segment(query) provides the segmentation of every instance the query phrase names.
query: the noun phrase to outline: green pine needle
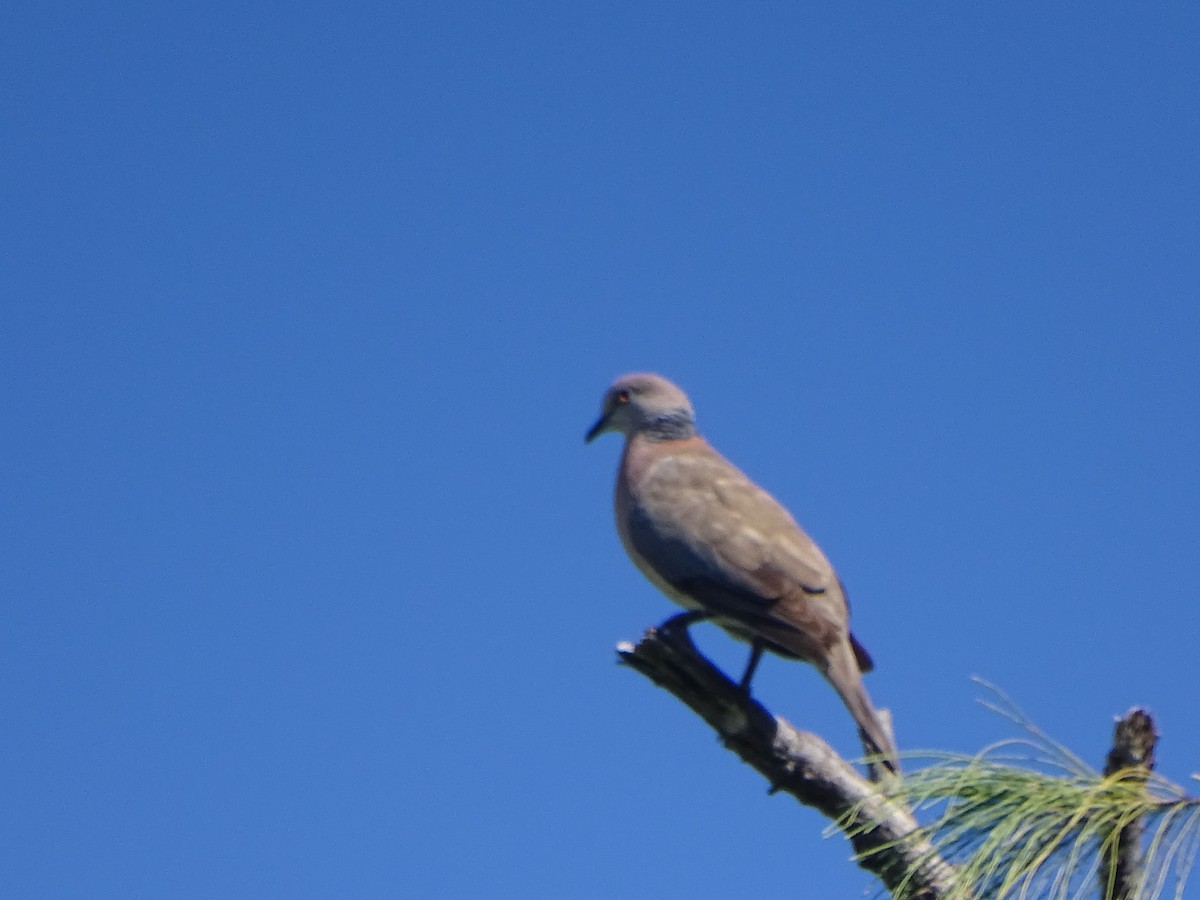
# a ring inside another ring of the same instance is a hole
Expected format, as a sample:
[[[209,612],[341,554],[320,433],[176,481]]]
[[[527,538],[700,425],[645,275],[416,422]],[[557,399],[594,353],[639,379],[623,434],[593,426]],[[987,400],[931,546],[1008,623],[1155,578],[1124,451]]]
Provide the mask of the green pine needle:
[[[1073,900],[1078,897],[1106,896],[1100,885],[1109,881],[1107,852],[1114,847],[1121,829],[1141,822],[1142,876],[1136,900],[1156,900],[1173,880],[1175,897],[1180,899],[1200,844],[1200,800],[1187,796],[1182,788],[1146,770],[1125,770],[1105,777],[1040,730],[995,688],[987,684],[1002,704],[985,704],[1022,727],[1028,737],[996,744],[973,756],[924,752],[911,756],[934,760],[930,766],[907,774],[888,788],[894,797],[909,804],[917,814],[933,816],[922,832],[942,857],[959,868],[954,898],[1033,900]]]

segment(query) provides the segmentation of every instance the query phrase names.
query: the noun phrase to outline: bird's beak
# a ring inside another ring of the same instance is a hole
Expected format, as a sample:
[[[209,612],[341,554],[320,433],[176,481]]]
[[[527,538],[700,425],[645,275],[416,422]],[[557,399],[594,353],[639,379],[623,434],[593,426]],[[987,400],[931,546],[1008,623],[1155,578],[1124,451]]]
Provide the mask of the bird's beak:
[[[585,443],[590,443],[607,429],[609,423],[607,412],[602,415],[588,431],[585,436]]]

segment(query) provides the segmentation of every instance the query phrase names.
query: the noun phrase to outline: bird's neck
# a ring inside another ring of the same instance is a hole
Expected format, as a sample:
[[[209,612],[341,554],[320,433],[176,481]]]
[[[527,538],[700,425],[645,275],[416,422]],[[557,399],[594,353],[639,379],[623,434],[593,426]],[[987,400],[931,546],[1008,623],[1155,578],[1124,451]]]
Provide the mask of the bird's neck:
[[[664,413],[658,416],[638,429],[638,435],[646,440],[654,442],[680,440],[696,437],[698,433],[694,419],[687,410],[677,410]]]

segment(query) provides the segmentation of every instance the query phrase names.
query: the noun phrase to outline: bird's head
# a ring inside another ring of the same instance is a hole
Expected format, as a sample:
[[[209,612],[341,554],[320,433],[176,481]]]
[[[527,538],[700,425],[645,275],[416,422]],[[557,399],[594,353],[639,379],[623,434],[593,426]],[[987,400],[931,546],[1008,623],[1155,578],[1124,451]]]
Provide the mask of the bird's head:
[[[653,440],[681,439],[696,435],[694,412],[687,397],[681,389],[663,377],[647,373],[635,373],[621,376],[610,386],[604,395],[601,416],[587,433],[585,440],[589,443],[602,433],[617,432],[629,437],[640,433]]]

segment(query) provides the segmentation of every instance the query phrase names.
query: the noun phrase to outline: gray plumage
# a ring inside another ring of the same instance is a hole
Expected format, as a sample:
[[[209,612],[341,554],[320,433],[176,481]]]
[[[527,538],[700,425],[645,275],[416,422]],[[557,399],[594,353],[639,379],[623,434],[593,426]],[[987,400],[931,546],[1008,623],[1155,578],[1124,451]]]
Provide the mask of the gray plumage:
[[[615,490],[616,523],[623,545],[634,563],[659,589],[685,608],[703,610],[735,637],[756,647],[744,681],[747,688],[760,649],[814,664],[831,683],[854,718],[869,752],[880,754],[893,771],[898,771],[896,750],[863,686],[861,674],[873,668],[870,657],[848,630],[848,604],[840,581],[825,555],[782,506],[699,436],[690,402],[677,386],[655,374],[632,374],[617,379],[605,394],[601,417],[587,435],[589,441],[607,431],[621,432],[626,439]]]

